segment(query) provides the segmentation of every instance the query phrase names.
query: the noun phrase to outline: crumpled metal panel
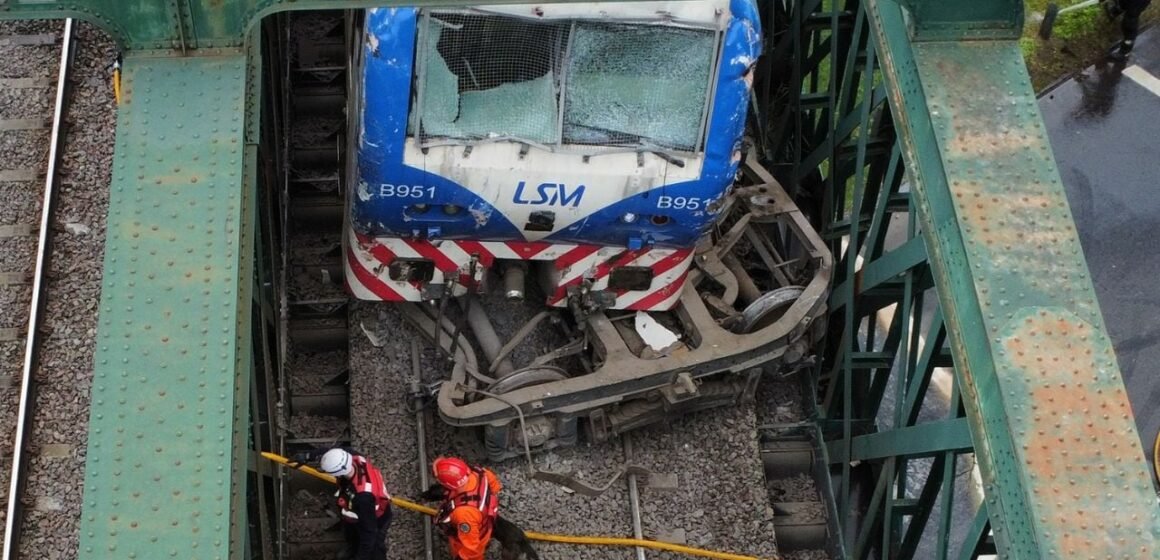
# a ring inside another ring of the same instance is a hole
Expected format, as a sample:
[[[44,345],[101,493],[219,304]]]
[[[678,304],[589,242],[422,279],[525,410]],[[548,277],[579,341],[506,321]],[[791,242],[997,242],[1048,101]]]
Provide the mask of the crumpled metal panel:
[[[123,98],[119,110],[92,392],[84,496],[79,559],[241,558],[240,538],[245,508],[233,512],[231,506],[244,503],[245,447],[236,447],[249,431],[244,419],[248,413],[250,322],[249,307],[252,251],[245,184],[244,116],[247,70],[245,55],[216,57],[126,57],[123,72]]]
[[[968,413],[996,542],[1004,558],[1153,558],[1160,554],[1160,510],[1110,341],[1098,305],[1069,208],[1017,41],[910,42],[900,6],[895,0],[872,0],[875,30],[895,117],[903,132],[906,159],[941,303],[946,312],[957,378]]]

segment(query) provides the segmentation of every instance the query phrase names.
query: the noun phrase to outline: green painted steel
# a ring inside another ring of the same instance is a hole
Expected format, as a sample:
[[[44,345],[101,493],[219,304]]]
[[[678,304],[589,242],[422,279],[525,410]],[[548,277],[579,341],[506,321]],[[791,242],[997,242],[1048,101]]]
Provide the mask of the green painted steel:
[[[394,0],[64,0],[0,0],[0,19],[25,18],[60,18],[71,17],[93,23],[108,32],[125,51],[164,50],[179,50],[184,54],[193,49],[227,49],[244,47],[247,32],[262,18],[278,11],[295,10],[329,10],[393,6],[463,6],[460,0],[409,0],[405,2]],[[510,4],[533,3],[529,0],[513,0]],[[550,0],[554,3],[585,1],[581,0]]]
[[[900,5],[894,0],[870,0],[873,27],[914,194],[955,360],[956,381],[968,413],[996,543],[1004,558],[1150,558],[1160,556],[1160,512],[1119,373],[1017,41],[912,42]]]
[[[907,9],[912,37],[917,40],[962,40],[992,38],[1017,39],[1021,36],[1024,18],[1024,0],[981,0],[959,1],[933,0],[902,0]]]
[[[851,455],[847,456],[844,449],[839,444],[830,447],[830,460],[835,463],[846,461],[861,461],[879,459],[890,457],[923,457],[949,451],[953,452],[970,451],[973,446],[966,419],[962,417],[948,420],[926,422],[916,425],[874,433],[854,438],[851,445]]]
[[[245,468],[250,362],[251,214],[249,190],[243,186],[253,170],[243,164],[247,149],[243,124],[246,102],[247,59],[242,51],[224,56],[179,58],[125,57],[123,73],[123,102],[119,107],[90,422],[80,546],[81,559],[239,558],[245,536]]]

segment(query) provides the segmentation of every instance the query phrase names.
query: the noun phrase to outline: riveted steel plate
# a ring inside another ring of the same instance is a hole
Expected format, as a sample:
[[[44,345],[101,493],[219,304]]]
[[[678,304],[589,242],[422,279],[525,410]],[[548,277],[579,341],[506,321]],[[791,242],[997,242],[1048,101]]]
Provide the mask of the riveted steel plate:
[[[247,282],[238,260],[251,258],[243,246],[243,142],[246,60],[241,53],[229,56],[174,58],[125,57],[122,101],[119,109],[91,405],[80,549],[81,559],[130,558],[240,558],[242,550],[230,550],[231,502],[240,489],[234,481],[235,373],[240,352],[238,334],[249,322],[238,316],[239,282]]]
[[[1156,556],[1160,514],[1113,354],[1019,47],[1016,41],[911,42],[898,4],[888,0],[872,0],[875,27],[894,112],[903,131],[905,155],[941,304],[946,313],[956,375],[968,413],[996,543],[1004,558],[1076,557],[1139,558]]]

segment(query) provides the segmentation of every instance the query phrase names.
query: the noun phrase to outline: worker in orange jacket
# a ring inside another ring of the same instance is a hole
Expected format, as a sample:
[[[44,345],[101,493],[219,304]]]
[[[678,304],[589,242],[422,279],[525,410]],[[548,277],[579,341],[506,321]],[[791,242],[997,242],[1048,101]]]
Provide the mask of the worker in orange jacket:
[[[452,560],[484,560],[487,547],[493,534],[503,547],[502,556],[504,560],[516,560],[522,552],[530,560],[540,560],[521,528],[499,516],[499,493],[503,486],[493,471],[470,465],[458,458],[439,457],[433,461],[432,468],[436,483],[422,493],[422,498],[429,500],[443,500],[435,519],[435,524],[448,538]]]

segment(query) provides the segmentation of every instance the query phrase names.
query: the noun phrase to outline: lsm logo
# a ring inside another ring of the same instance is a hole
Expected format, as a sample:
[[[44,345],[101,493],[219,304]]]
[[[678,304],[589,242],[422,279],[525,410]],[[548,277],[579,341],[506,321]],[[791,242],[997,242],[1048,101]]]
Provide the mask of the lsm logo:
[[[534,196],[530,187],[525,198],[525,189],[528,185],[523,181],[519,181],[512,201],[517,204],[558,206],[567,206],[578,207],[580,203],[585,190],[585,185],[577,185],[570,189],[561,183],[541,183],[535,189]]]

